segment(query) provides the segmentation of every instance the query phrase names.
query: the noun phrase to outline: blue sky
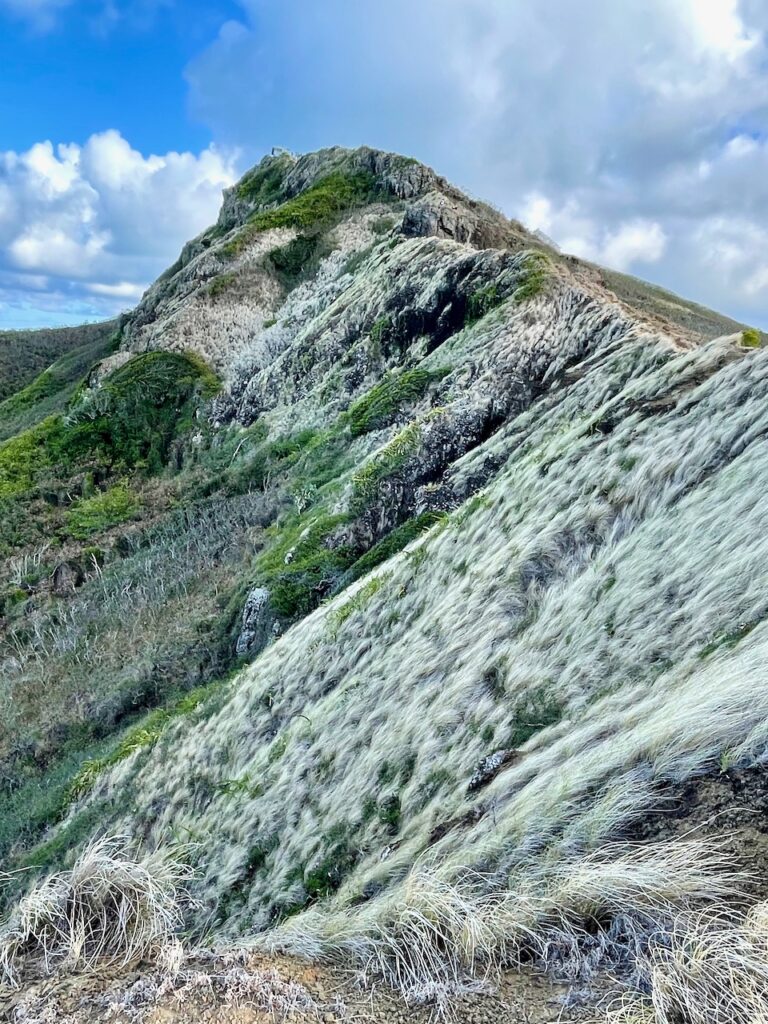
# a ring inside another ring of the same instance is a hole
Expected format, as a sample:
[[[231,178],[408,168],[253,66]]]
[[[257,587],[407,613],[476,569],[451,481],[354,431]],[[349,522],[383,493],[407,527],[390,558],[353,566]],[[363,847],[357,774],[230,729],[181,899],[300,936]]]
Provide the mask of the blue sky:
[[[652,280],[758,326],[768,328],[768,13],[764,0],[598,0],[583,6],[568,0],[367,0],[0,0],[0,327],[69,323],[104,317],[133,304],[147,284],[174,259],[181,244],[215,219],[222,190],[275,143],[301,152],[329,144],[368,144],[416,155],[465,188],[552,237],[563,249]]]

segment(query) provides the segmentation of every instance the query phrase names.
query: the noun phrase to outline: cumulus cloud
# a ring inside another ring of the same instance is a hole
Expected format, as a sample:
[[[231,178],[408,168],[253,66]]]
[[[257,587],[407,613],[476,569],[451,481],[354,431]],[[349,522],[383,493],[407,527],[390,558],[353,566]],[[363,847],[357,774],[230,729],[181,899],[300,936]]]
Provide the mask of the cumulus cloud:
[[[220,140],[263,151],[275,142],[302,151],[330,144],[369,144],[406,151],[428,161],[468,190],[487,198],[552,235],[564,249],[644,275],[700,301],[767,328],[768,230],[768,13],[763,0],[597,0],[585,5],[567,0],[393,0],[383,5],[351,5],[345,0],[282,0],[240,0],[244,16],[223,26],[218,37],[187,69],[193,108]]]
[[[25,152],[0,151],[0,322],[23,322],[30,308],[38,308],[45,322],[69,322],[111,314],[136,302],[145,288],[175,256],[182,244],[216,219],[223,189],[237,178],[233,157],[211,146],[198,154],[172,152],[144,157],[117,132],[112,130],[91,136],[84,145],[38,143]]]

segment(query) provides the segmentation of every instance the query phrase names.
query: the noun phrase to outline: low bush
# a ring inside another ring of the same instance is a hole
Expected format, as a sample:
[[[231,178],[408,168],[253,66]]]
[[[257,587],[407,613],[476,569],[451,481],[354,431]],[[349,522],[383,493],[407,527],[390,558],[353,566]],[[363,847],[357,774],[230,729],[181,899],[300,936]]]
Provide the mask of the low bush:
[[[68,531],[74,538],[83,540],[95,533],[101,532],[134,518],[140,508],[140,503],[136,495],[125,485],[117,485],[103,492],[76,502],[68,512],[66,518]]]
[[[298,195],[273,208],[255,213],[233,239],[221,250],[224,256],[235,257],[261,232],[276,228],[295,228],[305,232],[309,229],[316,231],[328,227],[345,212],[382,197],[382,192],[373,175],[367,172],[350,173],[338,171],[326,176]]]
[[[759,331],[753,328],[745,328],[742,332],[742,344],[747,347],[752,348],[758,348],[761,344],[761,336]]]

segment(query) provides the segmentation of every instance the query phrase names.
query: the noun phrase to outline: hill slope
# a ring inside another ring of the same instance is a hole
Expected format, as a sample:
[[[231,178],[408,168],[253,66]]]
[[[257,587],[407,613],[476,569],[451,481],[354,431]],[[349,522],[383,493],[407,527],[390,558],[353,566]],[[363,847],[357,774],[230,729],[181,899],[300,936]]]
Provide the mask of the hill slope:
[[[121,325],[120,342],[54,407],[33,404],[20,420],[0,448],[2,634],[0,852],[8,869],[51,870],[72,861],[92,834],[123,831],[152,847],[184,842],[195,865],[193,927],[240,940],[258,933],[295,953],[349,957],[395,981],[412,997],[446,993],[485,962],[532,959],[564,975],[587,976],[596,964],[632,965],[655,929],[721,891],[712,873],[720,861],[705,844],[625,846],[671,832],[656,812],[684,796],[689,811],[699,778],[760,786],[768,710],[761,686],[767,643],[761,499],[767,483],[768,358],[739,324],[560,254],[413,161],[373,150],[268,157],[227,194],[218,223],[190,244]],[[767,822],[760,814],[730,847],[760,849]]]

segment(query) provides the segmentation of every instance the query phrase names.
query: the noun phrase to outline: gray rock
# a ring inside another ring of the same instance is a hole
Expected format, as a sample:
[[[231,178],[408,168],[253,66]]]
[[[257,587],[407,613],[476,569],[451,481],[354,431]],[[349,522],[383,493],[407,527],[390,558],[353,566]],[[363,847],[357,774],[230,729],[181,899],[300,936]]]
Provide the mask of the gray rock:
[[[512,749],[501,749],[483,758],[477,765],[468,785],[468,792],[473,792],[488,784],[505,767],[518,761],[522,756],[520,751]]]
[[[279,633],[279,628],[275,631],[276,622],[269,603],[269,591],[262,587],[254,587],[249,593],[244,606],[241,630],[236,643],[236,653],[240,656],[253,655],[259,652],[273,637]]]

